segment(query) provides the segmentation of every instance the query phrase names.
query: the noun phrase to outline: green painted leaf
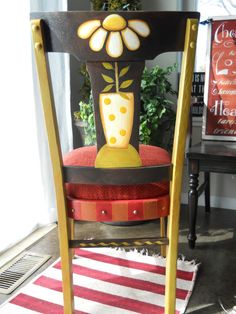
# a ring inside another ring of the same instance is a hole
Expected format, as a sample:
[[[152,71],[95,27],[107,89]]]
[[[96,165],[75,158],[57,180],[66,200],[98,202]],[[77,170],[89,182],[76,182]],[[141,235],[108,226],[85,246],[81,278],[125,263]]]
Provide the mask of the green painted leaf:
[[[120,88],[124,89],[130,86],[133,82],[133,80],[127,80],[123,82],[122,83],[120,86]]]
[[[102,74],[103,79],[108,83],[113,83],[114,81],[112,78],[106,75]]]
[[[123,67],[125,68],[121,69],[119,76],[119,77],[123,77],[129,70],[130,66],[126,66],[128,67]]]
[[[107,92],[111,90],[114,85],[115,84],[110,84],[106,86],[102,91],[103,92]]]
[[[121,92],[119,93],[121,97],[127,100],[129,100],[129,98],[126,93]]]
[[[108,70],[112,70],[113,68],[112,64],[110,63],[109,63],[106,62],[102,63],[103,67]]]

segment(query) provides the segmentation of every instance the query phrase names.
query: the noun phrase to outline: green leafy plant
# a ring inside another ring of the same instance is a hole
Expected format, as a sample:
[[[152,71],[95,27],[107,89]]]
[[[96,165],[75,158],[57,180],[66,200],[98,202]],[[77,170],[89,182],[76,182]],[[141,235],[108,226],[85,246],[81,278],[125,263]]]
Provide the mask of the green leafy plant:
[[[84,144],[87,145],[91,145],[95,143],[96,139],[96,135],[95,124],[93,106],[93,101],[91,93],[88,101],[81,100],[79,103],[79,111],[74,112],[74,118],[75,122],[84,122],[84,127],[83,125],[84,133]]]
[[[176,70],[176,65],[164,69],[158,66],[156,66],[149,71],[146,67],[143,73],[141,83],[141,102],[140,125],[140,130],[139,135],[140,143],[147,144],[155,144],[163,147],[169,150],[172,142],[172,134],[175,118],[175,113],[172,107],[172,101],[168,100],[168,95],[176,95],[169,80],[169,75]],[[94,144],[96,138],[93,111],[93,102],[91,94],[88,102],[82,101],[79,103],[80,111],[80,118],[87,123],[85,130],[86,140],[85,138],[86,145]],[[129,71],[128,66],[120,70],[119,75],[121,77],[125,75]],[[103,63],[104,68],[111,70],[115,70],[111,63]],[[109,84],[115,84],[115,81],[111,76],[108,83],[106,79],[103,79]],[[129,80],[125,80],[122,84]]]
[[[82,119],[81,120],[81,115],[80,111],[76,111],[72,114],[74,114],[74,120],[77,121],[81,121]]]
[[[156,66],[149,70],[146,67],[143,73],[141,83],[141,103],[140,126],[140,142],[146,144],[154,143],[157,145],[162,146],[170,150],[172,139],[172,131],[175,119],[175,113],[172,107],[172,101],[169,100],[169,96],[178,94],[173,89],[169,79],[169,75],[176,70],[177,65],[163,68]],[[165,138],[167,143],[164,143],[163,138],[163,134],[160,132],[165,132],[166,137],[168,133],[169,138]]]
[[[81,89],[80,88],[81,99],[86,102],[89,100],[91,89],[91,85],[90,78],[88,72],[86,68],[86,64],[84,63],[82,63],[80,69],[80,73],[83,78],[83,81]]]
[[[118,11],[116,10],[130,11],[141,10],[141,1],[139,0],[105,0],[107,1],[101,0],[91,0],[91,2],[93,10],[99,10]]]

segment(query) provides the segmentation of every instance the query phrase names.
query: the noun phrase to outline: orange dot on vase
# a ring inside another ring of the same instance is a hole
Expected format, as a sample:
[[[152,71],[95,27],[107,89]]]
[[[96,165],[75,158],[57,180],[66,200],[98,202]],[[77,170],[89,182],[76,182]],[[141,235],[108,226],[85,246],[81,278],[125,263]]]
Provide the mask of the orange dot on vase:
[[[104,101],[105,104],[107,105],[111,104],[111,99],[109,98],[105,98]]]
[[[109,120],[112,121],[116,120],[115,119],[115,115],[114,114],[110,114],[109,116]]]
[[[122,107],[124,106],[120,107],[120,112],[124,114],[124,113],[128,112],[127,111],[126,107]]]
[[[122,129],[121,129],[119,133],[120,133],[121,136],[125,136],[126,134],[126,130]]]
[[[115,144],[117,140],[116,139],[115,137],[111,137],[110,139],[110,143],[113,144]]]

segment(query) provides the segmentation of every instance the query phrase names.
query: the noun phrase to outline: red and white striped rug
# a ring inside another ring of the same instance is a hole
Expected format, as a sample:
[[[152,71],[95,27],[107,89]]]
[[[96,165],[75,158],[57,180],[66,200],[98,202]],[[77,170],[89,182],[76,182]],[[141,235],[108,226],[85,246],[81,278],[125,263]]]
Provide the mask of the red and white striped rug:
[[[137,313],[154,314],[164,313],[165,273],[165,259],[161,257],[143,255],[137,252],[128,252],[106,248],[91,249],[79,249],[75,252],[79,257],[73,260],[74,291],[75,297],[75,313],[97,313],[101,314],[112,313]],[[63,313],[63,300],[61,282],[61,266],[59,260],[39,275],[32,283],[31,283],[22,288],[20,292],[0,308],[0,314],[12,314],[53,313],[58,314]],[[198,267],[194,262],[189,262],[178,260],[176,313],[184,313],[193,289]]]

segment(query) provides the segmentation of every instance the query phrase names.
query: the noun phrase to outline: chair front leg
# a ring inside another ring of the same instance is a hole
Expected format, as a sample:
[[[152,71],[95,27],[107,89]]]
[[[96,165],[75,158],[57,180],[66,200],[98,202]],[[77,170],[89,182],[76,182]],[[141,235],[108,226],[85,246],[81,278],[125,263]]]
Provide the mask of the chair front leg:
[[[160,233],[161,237],[166,237],[166,228],[165,217],[161,217],[160,220]],[[166,257],[166,245],[161,245],[161,256]]]
[[[68,218],[68,224],[69,236],[71,240],[74,240],[75,238],[75,226],[74,219],[70,218]],[[72,261],[73,260],[75,253],[75,249],[71,248],[70,251]]]

